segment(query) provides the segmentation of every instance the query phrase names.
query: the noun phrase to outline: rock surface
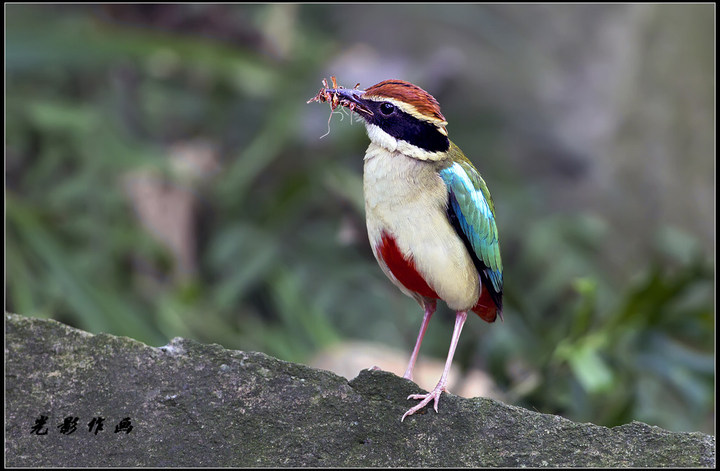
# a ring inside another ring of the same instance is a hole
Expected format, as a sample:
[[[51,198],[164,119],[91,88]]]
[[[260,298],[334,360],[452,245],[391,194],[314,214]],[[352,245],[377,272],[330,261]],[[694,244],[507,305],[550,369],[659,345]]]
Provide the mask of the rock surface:
[[[39,320],[6,313],[5,324],[6,425],[5,464],[12,467],[176,467],[232,467],[285,466],[330,467],[519,467],[562,466],[585,467],[715,467],[715,437],[699,433],[675,433],[637,422],[613,428],[575,423],[557,416],[537,413],[484,398],[466,399],[448,394],[443,396],[438,415],[433,411],[398,420],[409,406],[406,396],[417,391],[415,384],[383,371],[363,371],[352,382],[328,372],[282,361],[263,354],[229,350],[177,338],[165,347],[154,348],[130,339],[103,334],[92,335],[51,320]],[[97,418],[103,418],[103,428],[98,431]],[[43,416],[48,417],[44,423],[35,422]]]

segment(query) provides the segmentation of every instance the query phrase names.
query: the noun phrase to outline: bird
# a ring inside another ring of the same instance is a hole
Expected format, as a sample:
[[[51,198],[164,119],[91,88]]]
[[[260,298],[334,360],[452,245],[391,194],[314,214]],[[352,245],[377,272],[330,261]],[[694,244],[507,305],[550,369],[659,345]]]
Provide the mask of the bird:
[[[459,147],[449,139],[446,120],[436,99],[417,85],[398,79],[385,80],[366,89],[340,87],[332,76],[332,88],[323,80],[324,87],[309,101],[330,102],[333,110],[338,106],[347,108],[363,120],[370,143],[364,155],[363,184],[367,232],[372,251],[382,271],[400,291],[416,300],[424,311],[423,319],[404,377],[411,380],[424,335],[440,300],[455,312],[455,322],[444,370],[435,388],[428,393],[412,394],[406,399],[420,400],[402,416],[401,421],[419,411],[432,402],[436,414],[441,393],[447,392],[448,374],[468,312],[473,312],[489,324],[502,317],[503,271],[493,199],[483,178]]]

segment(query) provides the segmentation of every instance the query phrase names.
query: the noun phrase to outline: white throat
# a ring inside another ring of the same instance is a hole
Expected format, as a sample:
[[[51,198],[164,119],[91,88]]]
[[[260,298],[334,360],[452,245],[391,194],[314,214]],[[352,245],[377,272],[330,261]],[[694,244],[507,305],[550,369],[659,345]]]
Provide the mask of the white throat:
[[[447,157],[445,152],[429,152],[421,148],[411,144],[406,141],[398,139],[385,132],[383,129],[375,125],[366,123],[366,128],[368,136],[372,142],[378,146],[383,148],[392,153],[396,152],[415,159],[430,161],[440,161]]]

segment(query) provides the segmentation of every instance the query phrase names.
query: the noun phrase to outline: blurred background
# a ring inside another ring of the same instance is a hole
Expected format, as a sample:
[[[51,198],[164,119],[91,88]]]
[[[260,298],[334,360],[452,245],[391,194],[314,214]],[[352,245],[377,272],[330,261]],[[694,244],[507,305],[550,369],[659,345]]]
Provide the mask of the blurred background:
[[[128,336],[158,347],[179,336],[332,369],[350,377],[374,364],[402,375],[420,325],[422,309],[388,282],[373,258],[365,231],[362,192],[362,157],[368,141],[362,124],[330,111],[327,104],[305,104],[332,74],[341,85],[366,87],[392,77],[420,84],[440,101],[450,134],[484,176],[495,200],[505,272],[505,321],[489,325],[472,315],[465,327],[454,362],[454,394],[491,396],[530,409],[611,427],[636,419],[676,431],[714,432],[715,374],[715,5],[290,5],[7,5],[6,10],[6,311],[57,320],[86,330]],[[443,304],[431,323],[418,364],[431,370],[424,388],[433,388],[447,353],[454,317]]]

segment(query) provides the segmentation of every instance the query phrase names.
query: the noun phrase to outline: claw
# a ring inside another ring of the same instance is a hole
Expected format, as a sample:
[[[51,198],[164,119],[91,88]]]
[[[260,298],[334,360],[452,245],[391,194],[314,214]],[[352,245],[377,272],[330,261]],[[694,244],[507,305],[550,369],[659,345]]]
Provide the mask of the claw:
[[[412,415],[423,408],[432,401],[434,400],[433,408],[437,414],[438,410],[438,405],[440,397],[445,388],[438,385],[432,392],[425,394],[413,394],[409,395],[407,399],[421,400],[421,402],[410,409],[402,416],[401,421],[402,423],[406,416]]]
[[[456,319],[450,348],[443,373],[437,385],[430,393],[424,394],[413,394],[407,397],[411,399],[421,400],[421,402],[407,411],[401,418],[401,423],[406,416],[412,415],[427,405],[430,401],[434,400],[434,408],[437,414],[439,398],[443,391],[447,391],[447,379],[453,357],[462,328],[467,317],[467,313],[459,310],[456,314]],[[431,311],[426,310],[426,317],[428,321],[431,314],[435,307],[434,304]],[[421,330],[421,335],[423,334],[424,324]],[[420,336],[418,340],[422,340]]]

